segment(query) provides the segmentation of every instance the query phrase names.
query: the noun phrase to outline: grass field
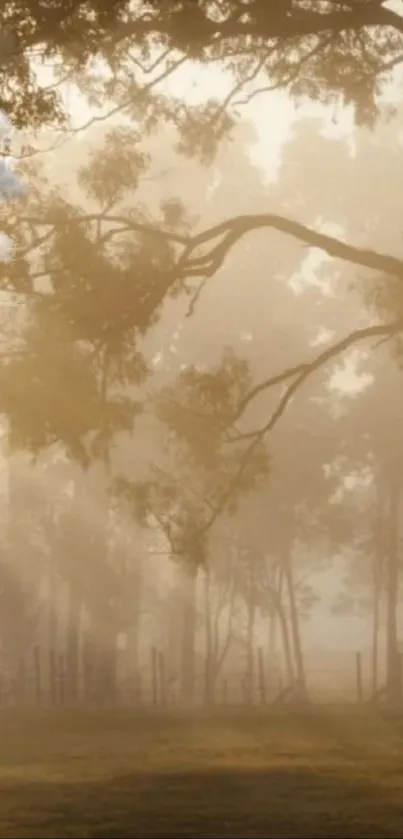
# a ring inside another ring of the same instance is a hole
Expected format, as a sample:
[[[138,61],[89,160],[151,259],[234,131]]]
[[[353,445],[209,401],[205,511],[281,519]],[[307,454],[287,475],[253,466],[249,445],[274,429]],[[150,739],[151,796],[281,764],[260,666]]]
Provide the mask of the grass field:
[[[376,715],[369,712],[317,709],[307,712],[223,713],[164,718],[157,715],[137,716],[128,712],[106,711],[0,714],[0,837],[148,837],[257,836],[403,837],[403,715]]]

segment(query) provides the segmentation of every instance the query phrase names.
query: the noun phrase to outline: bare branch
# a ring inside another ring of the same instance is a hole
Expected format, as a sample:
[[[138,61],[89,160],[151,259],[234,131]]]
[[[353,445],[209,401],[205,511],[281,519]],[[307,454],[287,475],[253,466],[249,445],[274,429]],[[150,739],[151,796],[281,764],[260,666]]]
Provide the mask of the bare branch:
[[[240,404],[234,417],[234,422],[242,415],[250,403],[255,397],[279,384],[286,382],[290,379],[299,376],[305,377],[326,364],[330,360],[341,354],[357,343],[372,337],[382,336],[382,340],[378,341],[374,349],[395,335],[402,329],[403,323],[399,320],[388,324],[374,325],[355,330],[337,342],[328,347],[311,361],[298,364],[262,381],[249,391]]]
[[[308,377],[338,355],[360,341],[375,337],[396,335],[403,330],[403,321],[401,319],[385,324],[378,324],[354,331],[340,341],[326,349],[311,361],[296,367],[270,379],[258,386],[251,392],[250,399],[243,400],[243,404],[250,401],[256,393],[283,381],[287,381],[293,376],[292,380],[285,390],[276,408],[264,426],[250,434],[251,441],[243,453],[237,471],[228,485],[213,513],[203,527],[203,531],[210,529],[225,508],[235,492],[247,466],[250,458],[264,438],[276,425],[288,407],[293,397]]]
[[[311,247],[321,249],[329,255],[361,266],[403,278],[403,261],[397,257],[349,244],[341,240],[313,229],[301,223],[276,214],[268,213],[237,216],[212,227],[194,236],[184,250],[178,264],[178,270],[182,276],[211,276],[220,268],[233,245],[249,232],[267,227],[293,236]],[[193,255],[197,249],[217,239],[221,240],[208,252],[198,257]]]

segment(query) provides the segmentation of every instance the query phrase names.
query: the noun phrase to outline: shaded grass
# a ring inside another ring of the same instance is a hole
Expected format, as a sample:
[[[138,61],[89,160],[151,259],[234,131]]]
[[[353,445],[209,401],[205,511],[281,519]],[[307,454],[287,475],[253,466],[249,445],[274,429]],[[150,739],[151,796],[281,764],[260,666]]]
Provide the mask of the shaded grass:
[[[225,712],[212,715],[138,715],[125,711],[100,711],[9,713],[0,714],[0,837],[148,837],[257,836],[403,837],[403,715],[374,714],[368,710],[315,709],[298,712]]]

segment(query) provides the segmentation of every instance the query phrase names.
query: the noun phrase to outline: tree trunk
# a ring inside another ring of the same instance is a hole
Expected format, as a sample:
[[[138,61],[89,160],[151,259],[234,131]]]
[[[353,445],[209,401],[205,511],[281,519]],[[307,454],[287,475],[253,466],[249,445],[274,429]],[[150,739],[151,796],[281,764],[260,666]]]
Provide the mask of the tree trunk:
[[[67,704],[73,705],[77,703],[79,699],[80,642],[81,622],[81,602],[76,592],[71,585],[69,589],[68,610],[66,631],[65,680],[65,696]]]
[[[398,643],[398,613],[399,591],[399,510],[401,489],[399,477],[395,469],[391,474],[389,480],[389,540],[387,562],[386,587],[387,614],[386,635],[386,695],[388,703],[392,705],[399,705],[402,699],[400,657]]]
[[[281,632],[285,662],[289,683],[294,683],[294,666],[292,656],[292,651],[287,620],[284,612],[281,607],[278,612],[280,628]]]
[[[51,707],[56,706],[57,702],[57,677],[56,666],[57,656],[59,652],[60,638],[60,631],[58,613],[58,607],[59,603],[58,594],[58,582],[55,565],[55,543],[54,538],[56,526],[53,515],[48,518],[50,518],[50,523],[48,537],[51,550],[48,562],[47,574],[48,578],[48,589],[47,606],[48,620],[46,644],[48,659],[48,677],[49,699]]]
[[[255,593],[254,578],[252,569],[251,568],[249,583],[247,606],[247,625],[246,648],[247,661],[246,676],[246,681],[247,699],[249,704],[253,704],[254,698],[255,666],[254,656],[255,650],[255,643],[256,602]]]
[[[296,602],[292,562],[292,550],[288,547],[284,561],[284,569],[290,608],[290,621],[291,633],[293,644],[294,659],[295,659],[298,688],[302,696],[306,696],[306,680],[299,619],[298,611]]]
[[[373,595],[372,630],[371,657],[371,692],[374,700],[378,694],[379,652],[380,617],[382,589],[382,578],[384,555],[384,520],[383,499],[379,487],[377,488],[376,509],[375,538],[372,573]]]
[[[287,618],[284,607],[283,598],[284,568],[280,566],[279,571],[277,588],[272,591],[272,601],[278,621],[283,649],[284,658],[289,685],[294,683],[294,666],[292,656],[292,651]]]
[[[106,452],[104,458],[92,465],[84,477],[84,498],[88,504],[87,513],[91,536],[91,542],[89,548],[92,567],[92,577],[97,574],[95,579],[88,576],[86,582],[92,637],[95,652],[94,683],[94,691],[99,703],[110,705],[115,702],[117,687],[117,637],[119,626],[114,605],[111,601],[109,584],[111,561],[109,545],[110,509],[109,484],[109,464]]]
[[[266,584],[266,592],[270,600],[269,609],[270,631],[271,634],[273,623],[279,630],[280,640],[283,650],[285,668],[289,684],[294,684],[294,668],[290,638],[287,620],[283,602],[283,585],[285,574],[283,565],[278,567],[278,575],[271,581]],[[270,634],[269,641],[273,640],[273,647],[269,648],[272,655],[277,652],[277,645],[274,646],[274,640]]]
[[[371,688],[372,696],[376,698],[378,691],[379,650],[380,607],[380,589],[379,580],[378,557],[374,556],[373,583],[373,605],[372,628],[371,657]]]
[[[196,608],[197,580],[197,566],[191,561],[181,561],[180,568],[181,619],[180,660],[180,691],[181,701],[184,706],[190,707],[194,704],[195,694],[195,680]]]
[[[278,624],[279,623],[278,616],[276,609],[270,606],[269,616],[268,637],[268,643],[269,661],[272,663],[276,661],[277,653],[277,646]]]
[[[131,668],[133,668],[138,675],[139,669],[141,641],[142,607],[143,581],[143,567],[136,576],[136,580],[135,589],[133,593],[133,620],[128,637],[128,649],[130,653],[130,660]]]
[[[140,659],[142,636],[143,601],[144,579],[144,562],[143,545],[140,544],[138,554],[133,561],[132,555],[133,549],[133,541],[129,538],[125,546],[125,552],[129,568],[134,560],[136,564],[136,570],[134,575],[129,574],[130,586],[132,592],[130,612],[130,623],[127,627],[125,632],[126,638],[126,649],[124,655],[124,668],[127,677],[134,677],[136,683],[139,679],[140,671]],[[131,537],[133,531],[129,531]]]
[[[214,700],[214,692],[215,674],[214,672],[215,666],[213,644],[213,634],[211,608],[211,591],[210,570],[206,568],[204,574],[204,584],[203,588],[204,602],[205,649],[204,691],[204,702],[206,706],[212,705]]]

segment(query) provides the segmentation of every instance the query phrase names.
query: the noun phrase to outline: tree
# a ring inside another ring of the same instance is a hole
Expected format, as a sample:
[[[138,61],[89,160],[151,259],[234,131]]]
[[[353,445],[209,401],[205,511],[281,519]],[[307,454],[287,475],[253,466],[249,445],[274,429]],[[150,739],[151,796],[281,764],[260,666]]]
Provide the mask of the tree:
[[[34,6],[29,3],[6,5],[3,17],[14,31],[18,46],[10,59],[23,62],[26,71],[18,76],[21,91],[29,76],[26,54],[33,49],[46,49],[50,55],[60,54],[76,81],[90,98],[107,101],[141,120],[146,131],[155,125],[157,111],[173,120],[182,132],[181,149],[190,153],[199,152],[207,160],[214,153],[217,140],[230,125],[231,95],[218,105],[207,102],[203,107],[183,109],[181,101],[157,91],[156,85],[185,61],[217,62],[236,76],[236,96],[250,75],[256,79],[260,73],[268,73],[272,85],[289,88],[294,95],[330,100],[354,101],[359,119],[371,120],[376,109],[376,96],[384,72],[389,72],[400,62],[401,17],[381,3],[372,1],[307,3],[295,0],[282,11],[257,0],[245,6],[234,0],[220,5],[183,0],[175,4],[160,2],[106,5],[95,1],[91,3],[74,2],[66,5],[44,2]],[[234,219],[188,241],[171,277],[171,283],[189,277],[211,275],[219,267],[230,247],[249,230],[264,226],[274,227],[355,263],[401,275],[401,262],[393,258],[355,248],[272,214]],[[27,109],[27,118],[38,122],[60,112],[56,90],[46,92],[44,103],[35,102],[35,84],[23,104],[14,97],[15,120]],[[79,73],[93,55],[103,55],[113,75],[102,80],[97,73]],[[194,249],[220,236],[224,239],[202,259],[194,256]],[[128,62],[134,58],[140,65],[141,80],[128,75]],[[131,45],[134,53],[127,55]]]
[[[87,466],[91,458],[104,457],[111,437],[117,430],[130,430],[139,405],[127,392],[143,381],[147,371],[144,358],[137,348],[138,339],[154,321],[164,297],[171,271],[173,251],[169,236],[149,234],[149,223],[132,208],[130,190],[135,188],[145,160],[133,146],[131,134],[122,131],[107,137],[101,161],[96,157],[80,170],[79,179],[87,201],[91,201],[95,209],[92,213],[83,214],[79,203],[75,204],[52,192],[38,173],[36,182],[32,178],[27,221],[16,219],[6,227],[15,240],[16,258],[2,271],[2,290],[9,292],[9,300],[26,302],[26,316],[20,329],[18,309],[10,305],[18,324],[14,352],[9,352],[1,370],[3,409],[10,421],[11,433],[18,443],[34,451],[61,443]],[[44,240],[47,245],[33,271],[33,254]],[[28,416],[23,407],[28,402],[36,407]]]
[[[145,481],[137,482],[124,476],[117,483],[118,494],[146,521],[152,517],[167,540],[168,550],[178,569],[178,608],[182,616],[176,641],[181,651],[179,657],[179,674],[182,700],[186,703],[193,703],[195,676],[196,601],[198,572],[206,568],[208,549],[206,535],[227,486],[242,454],[242,446],[223,447],[222,434],[223,423],[249,385],[248,366],[228,352],[219,367],[205,371],[190,367],[183,371],[176,383],[163,389],[157,394],[155,405],[157,415],[167,428],[168,436],[160,450],[159,465],[153,465]],[[254,452],[231,500],[230,513],[234,513],[243,494],[255,490],[267,469],[265,448],[261,446]]]
[[[379,624],[385,608],[388,630],[387,694],[390,702],[396,702],[399,695],[398,658],[399,565],[398,520],[396,506],[395,465],[400,461],[400,418],[401,408],[399,395],[401,342],[398,337],[375,352],[363,352],[359,364],[365,386],[356,400],[338,398],[338,425],[344,462],[340,464],[341,474],[362,478],[356,489],[358,501],[355,507],[353,491],[349,491],[350,505],[355,511],[353,551],[348,559],[348,595],[351,601],[362,602],[364,594],[366,604],[373,612],[373,691],[377,690]],[[365,132],[355,132],[356,155],[351,161],[343,160],[334,143],[321,147],[308,132],[305,137],[311,153],[314,148],[315,165],[320,173],[331,170],[334,178],[340,178],[343,172],[354,166],[354,189],[342,191],[334,208],[328,203],[329,191],[320,178],[312,192],[314,202],[319,199],[325,218],[343,223],[346,232],[371,238],[392,248],[400,245],[400,231],[393,221],[395,214],[395,195],[393,186],[399,166],[399,143],[396,133],[396,123],[392,123],[381,131],[385,155],[380,158],[372,138]],[[352,276],[352,281],[359,302],[364,301],[368,315],[376,318],[399,317],[400,309],[399,281],[375,275],[365,279]],[[371,179],[379,165],[383,169],[383,206],[391,210],[383,216],[378,212],[379,193]],[[349,315],[358,320],[361,316],[360,309],[352,308]],[[364,220],[361,212],[364,202],[367,209]],[[307,203],[309,207],[310,191],[307,187]]]

